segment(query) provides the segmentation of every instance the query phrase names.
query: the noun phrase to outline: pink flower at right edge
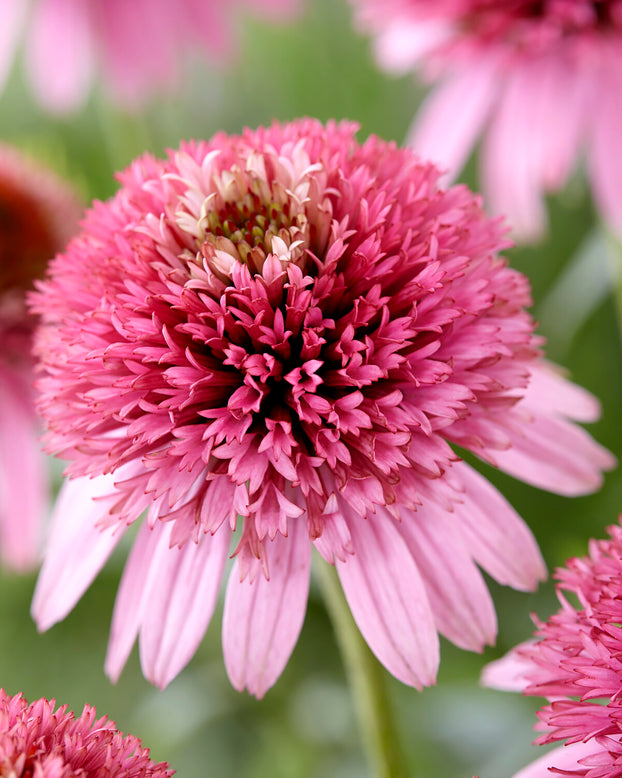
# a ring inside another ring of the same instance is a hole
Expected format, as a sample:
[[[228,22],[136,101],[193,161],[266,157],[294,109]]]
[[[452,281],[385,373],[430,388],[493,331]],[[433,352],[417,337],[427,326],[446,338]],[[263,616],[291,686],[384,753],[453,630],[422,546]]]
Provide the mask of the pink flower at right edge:
[[[596,206],[605,222],[622,238],[622,3],[618,0],[517,0],[512,3],[484,0],[351,0],[360,27],[374,37],[377,60],[385,70],[402,73],[412,70],[435,85],[414,119],[407,143],[455,177],[481,138],[480,169],[484,199],[493,212],[507,216],[517,239],[527,241],[540,239],[548,226],[543,194],[560,190],[583,155]]]
[[[43,537],[43,521],[49,507],[48,463],[40,444],[40,423],[35,410],[33,384],[32,335],[37,320],[26,309],[25,293],[32,288],[34,279],[43,275],[47,261],[60,250],[77,230],[81,207],[78,197],[69,184],[13,147],[0,142],[0,497],[0,558],[6,567],[19,571],[34,567],[39,562]]]
[[[545,778],[552,773],[580,778],[621,778],[622,771],[622,526],[615,525],[607,529],[611,539],[589,541],[589,556],[567,560],[566,567],[556,570],[557,594],[562,608],[545,622],[537,621],[536,640],[519,645],[503,658],[489,664],[483,672],[482,681],[487,686],[547,698],[548,704],[539,711],[536,729],[543,732],[535,742],[542,744],[565,740],[564,747],[552,750],[518,773],[514,778]],[[566,599],[569,592],[579,601],[579,609]]]
[[[229,57],[236,48],[239,22],[245,13],[257,17],[261,14],[275,21],[290,20],[300,5],[297,0],[142,0],[3,0],[0,4],[0,92],[19,46],[23,44],[26,70],[35,97],[44,109],[59,115],[75,111],[85,103],[94,80],[100,77],[110,97],[127,109],[139,109],[159,90],[170,90],[179,84],[185,61],[191,51],[215,63]]]
[[[40,630],[67,616],[130,525],[146,513],[126,565],[115,605],[106,668],[117,679],[138,636],[144,674],[161,687],[169,683],[194,654],[211,619],[233,542],[238,542],[224,602],[223,651],[233,686],[260,696],[278,679],[295,645],[306,613],[312,548],[337,569],[350,609],[371,649],[395,677],[418,688],[435,682],[439,659],[438,631],[462,648],[480,651],[497,636],[494,606],[478,564],[499,582],[520,589],[533,589],[546,571],[529,528],[484,476],[460,460],[451,445],[459,446],[529,483],[570,496],[596,490],[615,459],[574,422],[597,418],[599,403],[544,361],[531,317],[528,281],[497,254],[507,243],[501,222],[484,216],[479,198],[463,187],[438,188],[438,170],[409,151],[375,137],[358,143],[355,124],[301,120],[185,144],[162,161],[145,154],[121,174],[118,194],[88,211],[80,234],[53,260],[32,301],[41,321],[35,345],[42,371],[38,382],[48,450],[70,461],[32,605]]]
[[[96,718],[96,710],[87,704],[81,714],[77,717],[64,706],[54,710],[55,702],[43,698],[29,704],[20,693],[12,697],[0,688],[0,775],[10,778],[99,778],[170,778],[174,773],[165,762],[156,763],[151,759],[149,751],[136,736],[122,734],[107,717]]]

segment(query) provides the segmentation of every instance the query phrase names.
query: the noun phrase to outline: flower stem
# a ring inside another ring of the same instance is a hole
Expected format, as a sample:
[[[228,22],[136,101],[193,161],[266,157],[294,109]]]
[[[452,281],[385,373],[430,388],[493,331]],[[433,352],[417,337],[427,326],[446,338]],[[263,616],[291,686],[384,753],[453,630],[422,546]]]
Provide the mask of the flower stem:
[[[323,561],[316,566],[327,610],[335,632],[352,695],[360,732],[374,776],[381,778],[407,778],[408,774],[405,757],[397,736],[386,687],[384,670],[370,651],[355,623],[346,601],[335,569]]]

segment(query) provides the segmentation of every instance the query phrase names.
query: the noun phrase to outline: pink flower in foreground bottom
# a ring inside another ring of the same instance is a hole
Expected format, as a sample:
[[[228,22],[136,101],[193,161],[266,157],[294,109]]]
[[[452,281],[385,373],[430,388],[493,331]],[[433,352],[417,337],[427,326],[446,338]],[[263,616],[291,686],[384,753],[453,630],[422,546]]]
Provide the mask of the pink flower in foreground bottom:
[[[497,213],[506,214],[517,235],[525,239],[539,238],[547,226],[543,194],[561,189],[583,154],[596,203],[606,222],[622,236],[622,1],[613,0],[516,0],[507,3],[493,0],[353,0],[361,25],[376,37],[378,61],[389,70],[402,71],[418,67],[429,81],[439,82],[416,117],[408,140],[416,150],[456,175],[482,134],[481,164],[482,184],[487,203]]]
[[[71,461],[32,608],[40,629],[67,615],[129,526],[145,511],[117,596],[106,667],[116,679],[138,634],[144,673],[159,686],[168,683],[193,655],[210,620],[233,539],[236,546],[224,604],[223,641],[226,666],[234,686],[260,696],[277,680],[296,642],[305,615],[312,547],[337,568],[350,608],[373,652],[398,679],[417,687],[434,682],[439,659],[437,629],[462,648],[478,650],[496,638],[495,612],[477,563],[502,583],[529,590],[545,573],[535,541],[521,519],[485,479],[455,456],[453,442],[529,482],[570,495],[596,489],[613,458],[567,418],[588,420],[599,414],[595,400],[542,363],[530,316],[528,282],[496,255],[505,242],[500,224],[484,216],[478,199],[463,187],[438,190],[436,168],[376,137],[358,145],[353,125],[304,120],[183,145],[162,162],[145,155],[120,176],[121,190],[108,203],[95,203],[79,235],[56,260],[33,302],[43,321],[36,346],[42,367],[40,406],[48,424],[47,447]]]
[[[12,697],[0,688],[0,775],[14,778],[32,776],[36,778],[145,778],[170,778],[174,771],[169,769],[167,763],[154,763],[149,756],[149,750],[143,747],[139,739],[131,735],[123,735],[107,717],[96,719],[96,710],[87,704],[78,718],[64,706],[54,712],[54,701],[40,699],[29,705],[20,694]]]
[[[484,670],[483,681],[489,686],[522,691],[526,694],[548,698],[549,702],[538,714],[540,721],[536,728],[544,733],[535,741],[541,744],[565,740],[565,746],[550,752],[517,774],[516,778],[545,778],[551,774],[568,775],[584,778],[621,778],[622,771],[622,527],[609,527],[610,540],[590,541],[588,557],[570,559],[556,574],[560,610],[545,623],[537,622],[536,641],[519,646],[502,659],[492,663]],[[579,610],[568,601],[566,592],[579,602]]]
[[[42,520],[48,504],[47,466],[38,439],[40,430],[34,407],[31,342],[35,319],[27,312],[24,296],[35,278],[43,275],[47,261],[63,247],[78,225],[79,205],[74,193],[67,186],[48,171],[28,160],[12,147],[0,143],[0,338],[2,345],[0,349],[0,554],[4,564],[19,570],[33,566],[39,559]]]

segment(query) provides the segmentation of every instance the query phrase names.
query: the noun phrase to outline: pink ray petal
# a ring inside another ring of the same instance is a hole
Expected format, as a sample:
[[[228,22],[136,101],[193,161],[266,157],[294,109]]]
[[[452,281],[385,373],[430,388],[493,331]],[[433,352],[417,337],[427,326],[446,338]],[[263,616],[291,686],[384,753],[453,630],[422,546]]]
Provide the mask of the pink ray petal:
[[[526,676],[534,671],[534,661],[525,657],[520,651],[521,646],[517,646],[499,659],[488,663],[484,668],[481,674],[480,681],[484,686],[505,691],[522,692],[530,682]]]
[[[457,518],[427,500],[415,512],[401,508],[400,513],[402,520],[398,527],[399,533],[405,541],[422,577],[438,630],[456,645],[467,650],[482,651],[485,644],[494,645],[497,631],[497,621],[493,603],[483,578],[455,526]]]
[[[160,565],[164,564],[169,550],[169,536],[172,526],[157,520],[153,522],[144,521],[133,543],[132,548],[124,569],[114,606],[110,635],[105,662],[105,673],[116,683],[128,658],[138,634],[146,603],[152,577],[158,575]]]
[[[444,185],[456,178],[466,161],[488,116],[499,91],[497,64],[488,57],[446,80],[430,94],[421,107],[407,135],[407,144],[424,159],[429,159],[448,173],[442,179]]]
[[[512,434],[512,446],[506,451],[495,451],[490,458],[497,467],[526,482],[544,489],[567,496],[575,496],[595,492],[603,482],[602,471],[612,469],[617,461],[608,450],[596,443],[586,431],[566,420],[537,415],[521,434]]]
[[[289,522],[287,539],[278,534],[274,541],[265,543],[265,548],[269,571],[269,581],[260,573],[251,581],[249,575],[241,582],[238,562],[233,566],[227,586],[223,618],[223,647],[225,663],[231,683],[240,691],[247,687],[249,692],[259,698],[274,684],[283,670],[298,638],[304,618],[308,593],[310,569],[310,545],[304,520]]]
[[[438,635],[423,580],[408,548],[394,524],[394,520],[387,511],[380,509],[374,517],[367,519],[357,515],[347,516],[354,552],[344,563],[338,560],[336,564],[342,586],[352,613],[363,636],[374,653],[386,668],[401,681],[418,689],[435,682],[439,661],[439,648]]]
[[[38,438],[38,426],[33,407],[30,401],[29,389],[16,377],[4,371],[0,376],[0,552],[5,563],[17,570],[26,570],[38,562],[42,523],[46,512],[48,493],[47,462],[40,449]]]
[[[114,480],[112,475],[103,475],[91,479],[84,477],[66,481],[61,489],[52,515],[50,536],[44,562],[36,585],[31,612],[39,630],[44,631],[65,617],[78,601],[99,572],[123,535],[124,525],[116,524],[104,529],[97,528],[97,524],[108,512],[108,502],[98,502],[94,499],[108,494],[114,490]]]
[[[32,20],[27,51],[27,65],[34,92],[43,106],[51,111],[62,113],[75,109],[85,101],[90,83],[93,66],[93,44],[88,5],[81,0],[40,0]]]
[[[481,475],[465,463],[459,462],[452,465],[452,470],[460,479],[464,488],[463,500],[455,506],[455,513],[458,521],[455,525],[476,562],[498,582],[520,590],[533,590],[546,576],[546,568],[534,537],[525,523],[498,491]]]
[[[140,650],[141,664],[146,677],[159,687],[164,688],[185,666],[194,654],[207,629],[215,607],[225,564],[227,560],[231,535],[227,527],[223,526],[213,535],[201,535],[198,543],[188,542],[181,548],[168,548],[163,563],[152,577],[148,595],[148,605],[145,609],[140,626]]]
[[[541,361],[529,366],[530,378],[522,403],[526,408],[535,409],[539,413],[565,417],[585,423],[597,421],[601,414],[601,407],[598,399],[588,391],[566,379],[560,369],[556,365]]]
[[[567,745],[551,750],[515,774],[513,778],[552,778],[552,774],[549,768],[554,767],[558,769],[572,771],[578,769],[580,760],[598,751],[600,747],[591,739],[586,743],[580,742]]]

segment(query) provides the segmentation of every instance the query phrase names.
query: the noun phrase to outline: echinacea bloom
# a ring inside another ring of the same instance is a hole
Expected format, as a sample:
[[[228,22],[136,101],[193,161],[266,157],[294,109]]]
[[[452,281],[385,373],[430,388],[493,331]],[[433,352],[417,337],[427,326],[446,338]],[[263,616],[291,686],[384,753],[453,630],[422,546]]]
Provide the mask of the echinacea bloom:
[[[21,40],[24,44],[26,69],[36,98],[45,109],[59,114],[75,110],[85,102],[95,73],[100,71],[105,87],[112,97],[127,108],[138,108],[159,88],[169,89],[179,82],[183,62],[191,49],[216,62],[230,54],[235,45],[235,27],[244,13],[267,15],[272,19],[290,18],[298,5],[298,0],[186,0],[88,0],[3,0],[0,4],[0,87],[4,82]]]
[[[12,697],[0,688],[0,775],[11,778],[19,776],[38,778],[132,778],[170,778],[174,773],[165,762],[156,763],[151,760],[149,752],[137,737],[120,733],[113,722],[104,717],[98,719],[94,708],[87,704],[78,718],[64,706],[54,710],[55,702],[42,698],[30,704],[19,694]]]
[[[417,151],[457,175],[481,135],[481,184],[488,205],[497,213],[507,214],[517,236],[527,240],[538,239],[546,229],[544,193],[557,191],[564,185],[579,160],[584,159],[596,204],[607,224],[622,236],[622,4],[617,0],[516,0],[507,3],[488,0],[353,0],[360,24],[375,37],[378,62],[389,71],[402,72],[415,68],[425,80],[437,84],[416,116],[407,140]]]
[[[0,351],[0,557],[5,565],[21,571],[38,562],[41,542],[41,523],[48,505],[47,467],[39,442],[40,429],[34,405],[31,342],[35,320],[26,309],[25,292],[31,288],[33,280],[43,274],[47,262],[77,230],[80,209],[77,198],[67,185],[46,169],[26,158],[11,146],[0,144],[0,337],[2,344]]]
[[[622,610],[622,526],[613,526],[608,529],[610,540],[590,540],[588,557],[570,559],[556,574],[560,610],[545,622],[537,622],[536,640],[519,646],[502,659],[490,664],[484,671],[483,680],[488,686],[522,691],[526,694],[548,698],[548,704],[539,711],[537,729],[544,733],[535,741],[540,744],[565,741],[565,745],[551,751],[517,774],[516,778],[544,778],[551,775],[566,775],[578,778],[620,778],[622,774]]]
[[[212,614],[235,530],[235,552],[224,603],[223,642],[226,667],[234,686],[261,696],[278,678],[297,640],[306,608],[312,546],[337,569],[351,610],[370,647],[396,678],[418,687],[434,682],[439,659],[438,630],[463,648],[479,650],[496,636],[494,607],[476,563],[502,583],[529,590],[545,573],[535,541],[521,519],[485,479],[456,456],[450,444],[457,444],[525,480],[570,495],[596,489],[613,458],[569,419],[589,420],[599,413],[593,398],[544,365],[528,313],[528,281],[496,254],[506,243],[500,223],[483,215],[479,199],[462,186],[439,191],[437,169],[378,137],[357,144],[355,124],[300,121],[184,145],[161,162],[145,154],[120,175],[121,190],[86,214],[81,234],[54,260],[32,303],[42,318],[36,349],[41,362],[40,407],[48,425],[47,448],[70,462],[33,604],[34,618],[43,630],[69,613],[128,527],[145,511],[117,596],[106,667],[113,679],[119,675],[138,633],[143,670],[158,686],[167,684],[194,654]]]

